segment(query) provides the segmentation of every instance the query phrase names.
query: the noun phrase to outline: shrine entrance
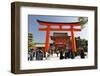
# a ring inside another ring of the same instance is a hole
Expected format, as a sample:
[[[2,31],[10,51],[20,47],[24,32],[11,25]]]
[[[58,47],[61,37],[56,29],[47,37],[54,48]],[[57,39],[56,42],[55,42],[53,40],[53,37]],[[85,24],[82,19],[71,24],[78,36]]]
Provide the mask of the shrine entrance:
[[[70,36],[68,36],[68,33],[59,33],[55,32],[54,32],[52,37],[51,35],[51,39],[53,42],[53,44],[56,48],[61,49],[62,48],[63,49],[67,49],[65,48],[69,46],[66,45],[68,45],[70,40]]]
[[[39,28],[39,31],[46,31],[46,37],[45,48],[45,52],[48,52],[49,46],[50,45],[49,42],[50,37],[49,39],[50,35],[50,32],[53,31],[67,31],[71,32],[72,48],[72,51],[75,52],[76,52],[76,44],[74,36],[74,32],[78,31],[82,31],[81,30],[80,28],[74,28],[74,26],[80,26],[80,23],[78,22],[65,23],[59,22],[49,22],[37,20],[37,22],[41,25],[46,26],[46,28]],[[63,28],[63,26],[68,26],[71,28]],[[60,28],[54,28],[51,26],[57,26]]]

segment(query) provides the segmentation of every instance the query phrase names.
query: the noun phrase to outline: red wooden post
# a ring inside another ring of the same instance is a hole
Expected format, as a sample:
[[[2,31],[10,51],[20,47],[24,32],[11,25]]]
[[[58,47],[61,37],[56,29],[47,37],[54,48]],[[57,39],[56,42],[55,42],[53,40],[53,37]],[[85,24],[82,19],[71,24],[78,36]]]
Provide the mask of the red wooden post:
[[[75,52],[76,52],[76,42],[74,37],[74,33],[73,26],[71,26],[71,31],[72,43],[72,51]]]
[[[45,52],[47,52],[49,48],[49,43],[50,31],[50,26],[47,27],[46,35],[45,48]]]

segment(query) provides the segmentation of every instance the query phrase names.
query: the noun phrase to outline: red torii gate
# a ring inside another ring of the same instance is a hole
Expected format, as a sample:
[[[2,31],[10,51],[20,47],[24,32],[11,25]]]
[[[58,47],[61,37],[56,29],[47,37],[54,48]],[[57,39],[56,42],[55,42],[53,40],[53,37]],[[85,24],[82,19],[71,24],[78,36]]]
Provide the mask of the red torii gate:
[[[81,31],[81,29],[77,29],[73,27],[76,26],[80,26],[80,23],[78,22],[65,23],[59,22],[60,23],[56,22],[49,22],[37,20],[37,21],[40,25],[44,25],[48,27],[44,28],[39,28],[39,31],[46,31],[46,37],[45,50],[47,52],[49,48],[49,43],[50,31],[70,31],[71,32],[72,42],[72,51],[75,52],[76,52],[76,44],[74,36],[74,31]],[[62,28],[62,26],[70,26],[70,28]],[[59,28],[53,28],[50,26],[59,26]]]

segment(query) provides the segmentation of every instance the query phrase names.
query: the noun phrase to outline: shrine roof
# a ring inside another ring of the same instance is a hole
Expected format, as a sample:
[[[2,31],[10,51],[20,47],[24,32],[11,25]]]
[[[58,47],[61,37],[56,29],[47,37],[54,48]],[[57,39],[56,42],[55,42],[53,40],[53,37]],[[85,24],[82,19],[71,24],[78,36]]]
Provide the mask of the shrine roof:
[[[59,39],[57,40],[62,39],[69,39],[71,37],[69,36],[51,36],[51,40],[52,40]]]
[[[54,36],[68,36],[68,33],[58,33],[54,32],[53,35]]]
[[[68,36],[68,33],[55,33],[57,32],[53,33],[53,36],[51,36],[51,39],[60,38],[69,38],[71,36]]]

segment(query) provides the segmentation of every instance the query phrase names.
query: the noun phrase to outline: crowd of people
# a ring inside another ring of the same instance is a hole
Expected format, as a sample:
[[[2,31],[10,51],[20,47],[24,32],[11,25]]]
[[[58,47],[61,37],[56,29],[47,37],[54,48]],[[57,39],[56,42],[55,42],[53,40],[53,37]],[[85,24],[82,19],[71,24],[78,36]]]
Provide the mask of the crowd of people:
[[[28,52],[28,59],[29,61],[38,60],[44,60],[45,59],[46,60],[55,54],[56,54],[56,55],[60,60],[65,59],[70,59],[68,58],[74,59],[76,55],[77,56],[80,56],[80,58],[85,58],[84,48],[83,50],[83,48],[79,48],[78,50],[78,54],[77,52],[75,53],[73,52],[71,48],[63,49],[65,48],[54,48],[56,49],[49,48],[48,52],[46,52],[42,49],[41,48],[37,48],[35,49],[29,49]]]
[[[43,50],[39,49],[30,49],[28,52],[28,60],[32,61],[33,60],[43,60],[44,56],[45,55]]]

